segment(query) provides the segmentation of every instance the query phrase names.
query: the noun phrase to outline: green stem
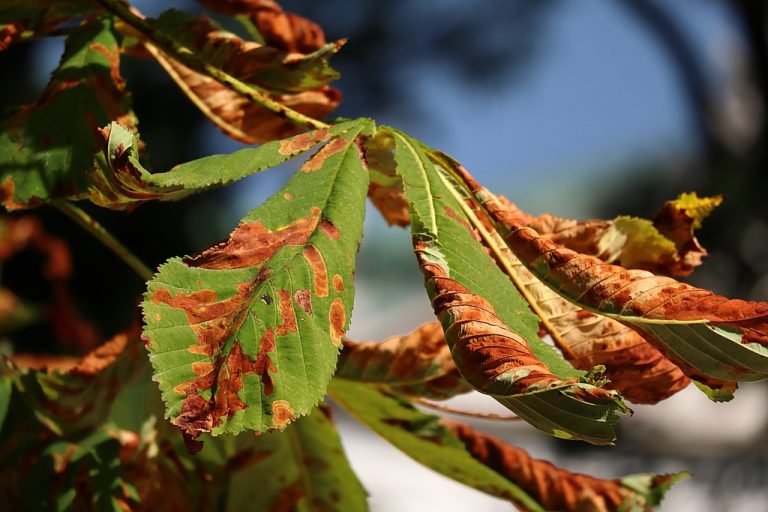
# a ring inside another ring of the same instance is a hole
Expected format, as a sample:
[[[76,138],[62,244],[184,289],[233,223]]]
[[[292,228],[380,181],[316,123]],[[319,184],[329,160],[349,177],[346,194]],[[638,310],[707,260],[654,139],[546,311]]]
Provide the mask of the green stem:
[[[116,16],[177,61],[197,72],[207,75],[240,95],[248,98],[255,103],[283,118],[298,125],[312,129],[328,128],[329,125],[300,113],[272,99],[267,91],[257,86],[245,83],[216,67],[198,58],[194,51],[177,43],[161,32],[156,30],[142,18],[130,10],[128,6],[120,0],[99,0],[102,4]]]
[[[121,259],[130,267],[134,270],[139,277],[145,282],[151,280],[153,276],[152,270],[146,265],[124,245],[113,236],[99,223],[79,207],[68,201],[56,201],[52,204],[63,213],[78,224],[115,253]]]

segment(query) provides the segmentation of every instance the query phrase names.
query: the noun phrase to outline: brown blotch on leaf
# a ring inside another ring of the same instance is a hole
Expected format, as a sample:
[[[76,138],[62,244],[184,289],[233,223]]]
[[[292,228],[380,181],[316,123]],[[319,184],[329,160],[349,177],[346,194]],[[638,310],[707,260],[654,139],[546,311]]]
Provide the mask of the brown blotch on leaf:
[[[305,311],[308,316],[312,316],[311,292],[307,289],[300,289],[295,292],[294,297],[295,302]]]
[[[342,338],[344,334],[344,328],[346,321],[346,315],[344,305],[341,298],[337,297],[332,303],[329,312],[330,334],[332,342],[334,346],[340,346]]]
[[[307,173],[317,171],[321,168],[327,158],[345,149],[349,145],[349,141],[339,138],[335,138],[324,146],[302,166],[301,171]]]
[[[312,270],[313,274],[313,281],[315,294],[319,297],[328,297],[329,293],[329,287],[327,271],[323,256],[317,248],[313,245],[309,245],[304,250],[302,254],[305,259]]]
[[[297,328],[296,319],[290,292],[286,290],[278,290],[277,293],[280,297],[279,308],[282,319],[282,323],[277,328],[276,334],[279,336],[283,336],[289,333],[297,333]]]
[[[305,151],[311,148],[315,145],[330,138],[330,132],[326,129],[322,129],[313,131],[301,134],[291,139],[282,141],[278,150],[280,154],[287,156],[293,155],[300,152]]]
[[[267,229],[261,222],[257,221],[242,223],[232,234],[228,240],[205,251],[200,255],[185,262],[191,266],[213,269],[239,269],[258,265],[266,261],[274,255],[277,251],[286,246],[299,246],[305,244],[318,224],[319,208],[316,214],[313,209],[311,216],[298,219],[289,225],[274,231]]]
[[[338,240],[341,236],[341,234],[337,227],[328,219],[321,219],[318,226],[321,231],[330,238],[334,240]]]
[[[256,360],[252,365],[251,369],[259,376],[264,386],[264,395],[272,395],[274,387],[272,378],[270,374],[277,371],[269,357],[269,353],[273,352],[276,346],[275,338],[272,329],[267,329],[259,342],[259,349]]]
[[[343,279],[339,274],[335,274],[333,278],[333,283],[334,289],[338,292],[340,292],[344,290],[344,284]]]
[[[289,201],[293,199],[293,198],[292,194],[288,193],[286,193],[283,195],[284,199]]]
[[[8,175],[0,185],[0,202],[8,211],[24,208],[25,204],[19,202],[14,199],[15,193],[15,185],[12,176]]]
[[[272,404],[272,417],[274,425],[278,428],[282,429],[290,422],[294,415],[294,411],[287,400],[275,400]]]

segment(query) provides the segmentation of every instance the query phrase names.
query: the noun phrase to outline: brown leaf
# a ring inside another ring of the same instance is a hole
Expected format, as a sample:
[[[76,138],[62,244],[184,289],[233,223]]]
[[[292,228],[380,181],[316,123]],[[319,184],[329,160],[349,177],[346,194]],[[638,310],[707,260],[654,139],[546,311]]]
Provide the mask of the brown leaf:
[[[201,0],[208,8],[231,15],[240,14],[248,15],[255,24],[268,44],[289,52],[309,53],[322,47],[326,42],[322,28],[314,22],[292,13],[286,13],[278,3],[272,0]]]
[[[366,150],[370,179],[368,197],[384,218],[389,225],[396,225],[404,227],[410,225],[410,215],[407,202],[404,194],[402,181],[396,171],[394,157],[390,147],[390,143],[386,138],[382,139],[384,132],[377,135],[367,141]]]
[[[304,129],[254,103],[249,99],[239,95],[213,79],[188,68],[151,46],[147,46],[155,58],[196,106],[217,126],[226,134],[236,140],[249,144],[254,144],[287,137],[300,133]],[[309,117],[320,119],[325,117],[335,109],[342,99],[339,90],[326,86],[313,90],[283,94],[273,94],[272,99]]]
[[[475,430],[467,425],[443,420],[448,429],[461,441],[472,456],[523,489],[532,498],[547,510],[587,512],[605,512],[623,510],[651,510],[656,503],[652,500],[657,488],[666,486],[678,479],[683,475],[656,476],[652,478],[648,492],[642,493],[625,485],[618,479],[602,479],[561,469],[546,461],[534,459],[522,449],[506,444],[499,439]],[[628,508],[630,503],[638,508]]]
[[[12,44],[21,38],[24,28],[24,24],[19,22],[17,23],[13,23],[0,25],[0,51],[4,51]]]
[[[409,334],[391,337],[381,342],[357,342],[350,340],[345,340],[336,376],[365,382],[383,384],[400,393],[415,396],[423,396],[434,399],[444,399],[473,390],[463,379],[456,368],[444,337],[442,328],[438,322],[431,322],[421,326]]]
[[[521,219],[543,237],[577,252],[594,256],[610,263],[615,263],[626,268],[637,268],[673,276],[687,276],[702,263],[702,258],[708,254],[693,234],[701,225],[701,220],[723,201],[722,196],[700,198],[693,193],[682,195],[674,201],[668,201],[654,216],[651,221],[634,217],[620,216],[611,221],[595,219],[580,221],[544,214],[537,217],[521,212]],[[517,208],[500,195],[498,201],[507,208]]]
[[[607,264],[595,257],[575,252],[541,236],[528,226],[529,216],[508,204],[503,204],[465,173],[463,179],[474,195],[490,215],[507,244],[532,273],[565,298],[585,308],[613,318],[636,330],[690,376],[715,389],[732,386],[726,381],[761,380],[768,373],[762,352],[768,344],[768,304],[726,298],[709,291],[641,270],[628,270],[619,266]],[[730,354],[725,358],[712,359],[711,352],[724,349]],[[739,343],[729,337],[734,334],[740,338]],[[749,348],[750,343],[759,348]],[[688,350],[684,356],[680,350]]]

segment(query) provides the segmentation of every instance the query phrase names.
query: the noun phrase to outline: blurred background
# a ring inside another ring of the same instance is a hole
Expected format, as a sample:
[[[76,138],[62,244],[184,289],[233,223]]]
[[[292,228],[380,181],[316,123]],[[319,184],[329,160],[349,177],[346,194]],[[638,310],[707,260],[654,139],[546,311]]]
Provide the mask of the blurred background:
[[[729,296],[755,300],[768,300],[768,205],[764,165],[768,160],[768,5],[763,0],[485,0],[356,2],[283,0],[283,7],[320,23],[329,39],[348,37],[350,42],[332,62],[343,74],[337,85],[345,95],[338,116],[370,116],[406,131],[461,161],[484,184],[534,214],[546,212],[575,218],[612,217],[621,214],[648,216],[682,191],[727,195],[727,202],[708,219],[698,238],[711,254],[689,281]],[[552,439],[521,423],[477,420],[472,424],[567,468],[606,477],[638,472],[693,471],[694,478],[675,487],[661,510],[768,512],[768,388],[763,384],[743,385],[731,404],[712,404],[692,386],[658,406],[634,406],[635,415],[622,421],[616,447],[597,447]],[[177,204],[148,204],[129,214],[84,207],[152,267],[175,255],[192,254],[226,237],[242,216],[278,189],[296,168],[289,165]],[[349,337],[377,340],[413,329],[432,315],[405,229],[388,227],[371,207],[358,263],[356,304]],[[134,321],[143,283],[114,256],[55,210],[42,208],[31,212],[48,232],[69,242],[74,267],[70,283],[81,331],[64,351],[84,352]],[[413,463],[339,413],[345,444],[377,511],[470,510],[509,510],[508,504],[464,488]],[[186,160],[241,148],[206,121],[154,62],[125,59],[124,68],[151,168],[160,171]],[[41,305],[58,292],[40,273],[43,256],[31,249],[3,263],[1,284],[29,306],[29,319],[2,340],[22,351],[49,351],[58,326]],[[52,38],[0,51],[0,108],[36,100],[63,51],[63,38]],[[147,15],[172,6],[200,13],[203,6],[191,1],[156,2],[133,2]],[[493,400],[471,395],[455,399],[453,405],[476,411],[498,411]]]

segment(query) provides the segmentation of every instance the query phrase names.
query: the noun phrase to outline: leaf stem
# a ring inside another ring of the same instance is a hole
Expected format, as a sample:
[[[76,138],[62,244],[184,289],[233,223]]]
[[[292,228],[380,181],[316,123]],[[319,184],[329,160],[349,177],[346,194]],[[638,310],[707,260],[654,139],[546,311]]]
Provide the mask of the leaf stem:
[[[153,276],[152,270],[145,264],[124,245],[112,235],[99,223],[83,210],[74,204],[68,201],[61,200],[51,203],[59,210],[87,231],[111,250],[130,267],[134,270],[139,277],[145,282],[151,280]]]
[[[161,32],[155,29],[144,19],[138,15],[126,4],[120,0],[99,0],[102,4],[116,16],[163,51],[179,62],[197,72],[207,75],[240,95],[248,98],[255,103],[283,118],[298,125],[311,129],[328,128],[330,125],[300,113],[274,100],[267,91],[257,86],[245,83],[216,67],[197,57],[194,51],[177,43]]]
[[[418,404],[427,408],[446,413],[460,416],[484,419],[505,421],[520,420],[521,418],[515,415],[502,415],[494,413],[488,413],[468,411],[440,404],[421,398],[416,398],[412,400]]]

